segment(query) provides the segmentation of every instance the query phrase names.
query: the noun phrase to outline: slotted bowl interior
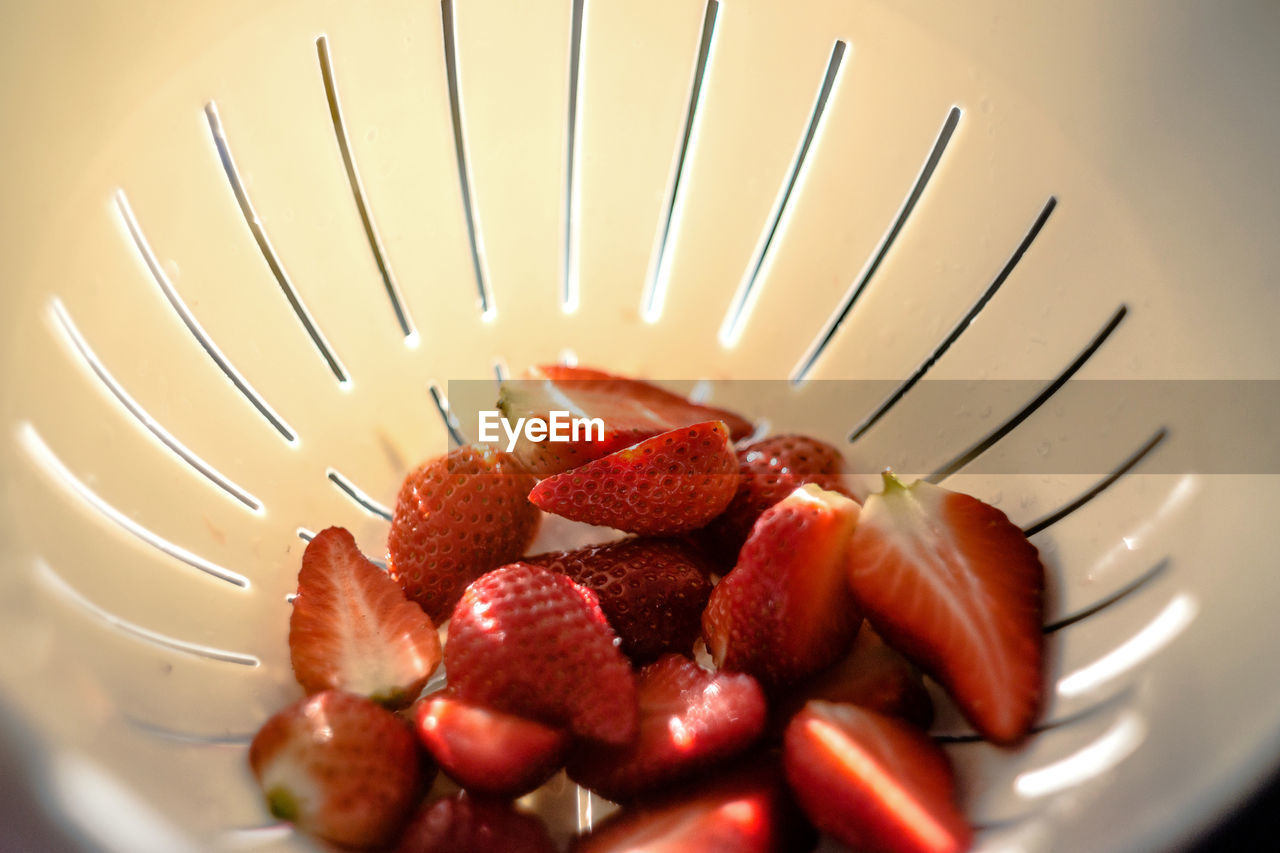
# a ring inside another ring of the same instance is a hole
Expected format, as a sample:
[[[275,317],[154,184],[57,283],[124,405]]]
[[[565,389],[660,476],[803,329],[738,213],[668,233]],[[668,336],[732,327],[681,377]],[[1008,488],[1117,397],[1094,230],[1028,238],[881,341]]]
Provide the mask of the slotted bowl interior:
[[[1280,85],[1280,17],[1270,4],[1064,4],[710,0],[190,4],[58,1],[0,12],[5,181],[0,551],[0,699],[12,770],[73,844],[109,850],[306,850],[307,842],[268,820],[244,756],[255,727],[295,696],[284,637],[300,552],[311,531],[344,524],[370,555],[383,555],[389,505],[408,466],[450,446],[449,382],[496,379],[534,363],[563,359],[669,380],[710,380],[698,392],[769,419],[771,428],[814,430],[871,467],[889,462],[996,503],[1031,534],[1049,569],[1050,699],[1039,732],[1017,752],[977,743],[943,702],[935,734],[948,744],[981,850],[1148,850],[1184,844],[1243,799],[1280,757],[1280,665],[1270,627],[1279,597],[1276,471],[1167,462],[1206,413],[1186,407],[1132,407],[1086,434],[1063,428],[1074,389],[1095,381],[1276,379],[1278,119],[1266,100]],[[530,797],[562,839],[607,808],[560,779]],[[983,407],[911,408],[937,381],[1003,380],[1008,392]],[[1100,442],[1098,463],[1021,474],[1018,461],[1060,454],[1074,442]],[[876,380],[870,406],[845,405],[842,380]],[[1,830],[20,840],[37,833],[35,815]]]

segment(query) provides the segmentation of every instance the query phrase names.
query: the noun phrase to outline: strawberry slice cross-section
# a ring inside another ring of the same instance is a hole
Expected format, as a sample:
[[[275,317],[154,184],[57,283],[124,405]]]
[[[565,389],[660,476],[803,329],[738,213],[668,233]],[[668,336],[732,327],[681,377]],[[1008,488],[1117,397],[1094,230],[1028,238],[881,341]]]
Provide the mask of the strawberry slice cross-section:
[[[288,639],[295,678],[309,695],[331,688],[366,696],[393,707],[413,702],[441,660],[441,646],[435,625],[417,604],[407,599],[398,583],[362,555],[349,531],[334,526],[318,533],[304,551],[290,622]]]
[[[522,432],[513,452],[535,475],[546,478],[672,429],[714,419],[725,422],[734,440],[750,435],[752,424],[733,412],[696,403],[652,383],[618,376],[590,368],[546,364],[529,370],[524,379],[505,382],[500,392],[499,408],[512,426],[522,418],[534,418],[549,422],[552,411],[562,411],[574,418],[598,419],[604,424],[603,437],[595,433],[572,441],[532,440]]]
[[[725,509],[738,487],[738,464],[728,427],[721,421],[709,421],[669,431],[540,481],[529,494],[529,500],[541,509],[573,520],[648,535],[672,535],[699,529]]]
[[[983,736],[997,744],[1014,745],[1028,733],[1043,701],[1043,662],[1042,603],[1045,578],[1037,550],[1001,511],[972,497],[920,481],[907,488],[886,471],[884,492],[867,498],[849,548],[849,581],[869,621],[886,641],[916,663],[948,690],[963,714]]]

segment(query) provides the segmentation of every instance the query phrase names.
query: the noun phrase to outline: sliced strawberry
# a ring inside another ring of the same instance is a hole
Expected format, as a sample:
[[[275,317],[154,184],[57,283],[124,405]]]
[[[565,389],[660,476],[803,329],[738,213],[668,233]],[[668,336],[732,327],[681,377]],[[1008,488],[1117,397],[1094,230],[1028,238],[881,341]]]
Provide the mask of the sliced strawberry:
[[[414,718],[419,738],[442,770],[462,787],[474,793],[510,798],[522,795],[541,785],[564,763],[570,740],[567,732],[535,721],[472,705],[444,694],[436,694],[423,699],[415,709]]]
[[[533,540],[541,516],[526,497],[536,481],[510,454],[467,446],[427,462],[409,474],[400,490],[388,538],[389,570],[413,600],[417,601],[438,625],[447,618],[466,585],[485,572],[518,558]]]
[[[635,735],[637,718],[635,679],[628,660],[617,648],[617,638],[600,609],[594,594],[561,574],[525,563],[513,563],[486,574],[467,587],[450,620],[444,660],[452,691],[463,701],[569,728],[579,736],[616,744],[626,743]]]
[[[689,653],[700,631],[700,617],[711,591],[710,568],[699,551],[687,543],[669,539],[632,538],[616,542],[569,551],[552,552],[524,558],[525,562],[543,566],[567,575],[577,583],[595,592],[602,610],[622,642],[622,651],[636,663],[646,663],[667,652]]]
[[[812,701],[789,723],[784,740],[784,765],[788,781],[798,801],[817,828],[855,849],[878,853],[957,853],[968,848],[972,832],[955,804],[953,771],[944,753],[928,736],[899,720],[853,706]]]
[[[1035,547],[1002,512],[974,498],[920,481],[907,488],[888,472],[884,475],[885,492],[868,498],[849,549],[849,580],[870,622],[887,642],[913,660],[948,690],[962,712],[980,733],[997,744],[1015,744],[1028,733],[1041,707],[1043,687],[1043,647],[1042,622],[1044,570]]]
[[[574,520],[649,535],[677,534],[700,528],[726,508],[737,487],[737,463],[728,428],[721,421],[710,421],[666,432],[539,482],[529,495],[529,500],[541,509]]]
[[[683,655],[668,654],[638,672],[639,737],[626,746],[609,748],[595,746],[577,751],[567,767],[572,780],[613,801],[625,801],[699,771],[747,748],[758,738],[764,727],[766,708],[763,692],[751,676],[740,673],[711,673]]]
[[[329,689],[342,689],[393,706],[405,705],[415,699],[442,658],[439,637],[433,622],[416,603],[407,600],[399,584],[362,555],[349,531],[333,526],[318,533],[305,549],[289,626],[289,645],[294,675],[308,695]]]
[[[249,764],[262,787],[272,814],[297,825],[301,830],[341,845],[356,847],[375,847],[392,841],[410,813],[424,781],[416,739],[400,717],[367,699],[331,689],[302,699],[271,717],[257,733],[249,748]]]
[[[417,811],[405,829],[392,853],[556,853],[557,849],[544,823],[534,815],[520,811],[505,801],[475,797],[463,792],[454,796],[426,803]]]
[[[822,671],[786,698],[774,709],[776,717],[784,722],[811,699],[852,704],[889,716],[900,718],[924,730],[933,720],[933,705],[919,670],[899,653],[885,643],[869,625],[863,624],[848,655],[834,665]]]
[[[703,636],[718,668],[752,673],[769,692],[800,681],[830,665],[848,652],[862,619],[847,585],[847,551],[851,533],[858,522],[859,505],[849,497],[808,484],[799,488],[764,513],[756,523],[735,567],[714,588],[703,616]]]
[[[704,529],[703,534],[714,549],[735,556],[745,542],[755,522],[764,511],[805,483],[813,483],[824,489],[853,497],[844,481],[845,461],[840,452],[833,446],[809,436],[789,434],[769,437],[738,449],[740,484],[729,506]]]
[[[546,440],[535,443],[522,434],[513,452],[536,476],[545,477],[570,469],[648,438],[677,428],[711,420],[725,421],[734,440],[751,434],[752,424],[730,411],[694,403],[685,398],[647,382],[612,375],[599,370],[558,365],[531,368],[525,379],[504,383],[500,393],[499,406],[505,418],[514,426],[520,417],[549,420],[552,411],[566,412],[569,418],[599,418],[603,424],[603,441],[594,430],[589,437],[580,433],[579,439],[565,442]]]
[[[570,845],[570,853],[759,853],[799,853],[812,849],[817,839],[792,798],[774,761],[738,762],[709,780],[703,779],[671,789],[659,797],[620,809]]]

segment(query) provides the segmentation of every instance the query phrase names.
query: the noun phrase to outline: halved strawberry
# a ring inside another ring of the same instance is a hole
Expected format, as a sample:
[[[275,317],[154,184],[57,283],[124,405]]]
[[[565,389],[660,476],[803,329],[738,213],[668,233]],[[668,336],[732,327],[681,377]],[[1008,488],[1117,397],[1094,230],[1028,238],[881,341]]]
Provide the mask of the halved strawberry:
[[[637,716],[635,679],[629,663],[617,647],[617,638],[600,609],[594,594],[561,574],[525,563],[512,563],[481,576],[467,588],[452,615],[445,650],[445,664],[453,693],[464,701],[571,729],[576,735],[618,745],[635,736]]]
[[[689,653],[699,633],[701,613],[711,592],[710,567],[699,551],[689,544],[678,540],[649,538],[631,538],[615,542],[568,551],[552,552],[523,558],[524,562],[540,565],[565,574],[597,595],[600,607],[622,642],[622,651],[636,663],[646,663],[666,652]]]
[[[757,521],[735,567],[714,588],[703,616],[703,636],[718,668],[752,673],[769,692],[805,679],[847,654],[862,620],[847,583],[847,548],[859,515],[859,505],[849,497],[808,484],[799,488],[764,513]]]
[[[784,723],[811,699],[851,704],[904,720],[922,729],[927,729],[933,718],[933,705],[919,670],[904,657],[884,642],[870,625],[863,624],[848,655],[803,684],[771,710],[779,721]]]
[[[735,556],[745,542],[755,522],[764,511],[805,483],[813,483],[828,491],[834,491],[853,497],[844,481],[845,461],[840,452],[831,445],[809,436],[788,434],[768,437],[738,449],[740,484],[728,507],[705,528],[702,534],[714,550]]]
[[[713,777],[678,786],[653,799],[625,807],[592,828],[589,834],[576,838],[570,846],[570,853],[761,853],[801,853],[812,849],[817,839],[788,791],[776,762],[759,759],[736,763]]]
[[[563,765],[571,741],[567,732],[532,720],[472,705],[445,694],[436,694],[423,699],[415,709],[414,720],[419,738],[442,770],[462,787],[474,793],[510,798],[522,795],[539,786]]]
[[[1043,701],[1043,645],[1042,622],[1044,571],[1036,549],[1002,512],[976,499],[921,481],[905,488],[891,473],[885,472],[883,493],[868,497],[849,548],[849,581],[869,621],[886,641],[914,661],[948,690],[965,716],[987,739],[1006,746],[1017,742],[1029,732]]]
[[[392,707],[407,704],[415,699],[441,660],[441,647],[435,625],[416,603],[407,600],[400,585],[361,554],[351,534],[343,528],[330,527],[317,534],[305,549],[289,626],[289,645],[294,675],[308,695],[334,688],[369,697]]]
[[[557,849],[544,823],[535,815],[518,810],[510,802],[476,797],[462,792],[454,796],[426,803],[414,814],[392,853],[556,853]]]
[[[251,742],[248,758],[251,768],[262,787],[272,814],[297,825],[301,830],[347,847],[375,847],[392,841],[412,809],[424,783],[420,755],[413,733],[398,716],[365,698],[333,689],[299,700],[268,719]]]
[[[447,618],[466,585],[481,574],[519,557],[532,541],[541,517],[526,497],[536,481],[511,455],[489,449],[466,446],[424,463],[408,475],[400,490],[388,538],[389,570],[412,600],[416,600],[438,625]]]
[[[766,708],[763,692],[751,676],[741,673],[711,673],[686,657],[672,653],[642,668],[638,673],[639,737],[623,747],[591,747],[578,750],[568,763],[568,775],[574,781],[613,801],[624,801],[691,775],[747,748],[757,739],[764,727]]]
[[[968,848],[972,832],[955,804],[953,771],[943,751],[925,734],[899,720],[854,706],[815,701],[808,704],[789,724],[784,739],[784,768],[793,793],[815,826],[850,847],[870,853],[957,853]]]
[[[728,428],[722,421],[712,421],[672,430],[539,482],[529,494],[529,500],[541,509],[574,520],[647,535],[666,535],[686,532],[702,527],[726,507],[737,487],[737,462]]]
[[[522,432],[513,452],[536,476],[545,477],[565,471],[653,436],[678,428],[711,420],[724,420],[734,440],[750,435],[752,424],[734,413],[720,408],[697,404],[651,383],[617,376],[589,368],[549,365],[531,368],[523,379],[503,383],[498,406],[512,426],[521,418],[549,419],[552,411],[565,411],[570,418],[599,418],[603,423],[603,440],[597,440],[598,432],[569,441],[532,441]]]

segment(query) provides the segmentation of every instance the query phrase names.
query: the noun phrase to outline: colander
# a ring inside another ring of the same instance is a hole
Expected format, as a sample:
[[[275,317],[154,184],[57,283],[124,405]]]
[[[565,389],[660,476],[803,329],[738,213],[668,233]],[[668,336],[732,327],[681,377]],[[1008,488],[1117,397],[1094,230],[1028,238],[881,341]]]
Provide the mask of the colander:
[[[261,721],[296,696],[284,640],[299,556],[310,531],[341,523],[371,556],[384,553],[388,510],[407,467],[466,438],[448,406],[453,382],[498,379],[531,364],[564,359],[673,382],[768,419],[771,430],[809,428],[874,466],[896,452],[898,465],[997,504],[1031,533],[1049,568],[1050,700],[1037,734],[1016,752],[975,742],[942,701],[935,733],[953,756],[981,851],[1155,851],[1189,843],[1252,791],[1280,759],[1280,656],[1276,652],[1279,469],[1265,451],[1277,368],[1278,169],[1280,8],[1271,3],[765,0],[609,0],[194,3],[56,1],[6,5],[0,14],[4,172],[0,565],[0,702],[7,791],[33,805],[0,828],[4,849],[308,850],[308,842],[269,820],[246,766],[246,745]],[[608,808],[561,779],[529,798],[562,839]],[[1004,389],[981,405],[919,406],[938,388]],[[1225,381],[1255,419],[1227,417],[1195,396]],[[1107,386],[1117,401],[1073,420],[1079,389]],[[1237,453],[1208,465],[1177,449],[1197,442]],[[1165,379],[1178,385],[1164,406],[1131,403]],[[1054,463],[1084,445],[1101,448],[1091,463]],[[853,404],[850,380],[875,381]]]

